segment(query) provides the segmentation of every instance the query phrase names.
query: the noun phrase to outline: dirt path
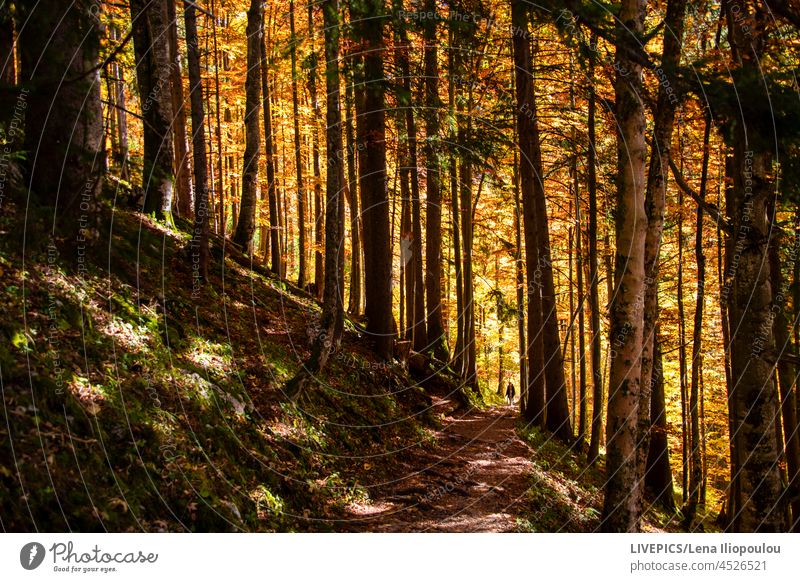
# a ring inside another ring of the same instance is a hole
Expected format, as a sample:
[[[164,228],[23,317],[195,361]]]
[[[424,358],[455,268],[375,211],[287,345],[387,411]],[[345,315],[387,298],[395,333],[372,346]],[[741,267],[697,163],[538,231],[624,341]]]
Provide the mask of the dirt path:
[[[514,406],[444,413],[442,429],[436,432],[437,443],[399,454],[394,480],[371,492],[372,499],[369,504],[359,504],[351,508],[353,530],[388,532],[507,532],[517,530],[516,521],[525,499],[525,493],[530,486],[533,450],[515,434],[515,424],[518,416]],[[445,410],[452,408],[451,401],[435,399],[435,405]]]

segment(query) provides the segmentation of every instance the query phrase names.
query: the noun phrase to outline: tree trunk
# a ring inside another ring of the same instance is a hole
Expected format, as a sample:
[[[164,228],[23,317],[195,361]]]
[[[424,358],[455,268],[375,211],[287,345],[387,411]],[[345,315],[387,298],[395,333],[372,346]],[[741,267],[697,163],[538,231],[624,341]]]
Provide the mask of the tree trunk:
[[[352,69],[350,69],[346,81],[346,91],[345,95],[346,107],[346,120],[345,129],[347,153],[347,172],[346,195],[350,208],[351,248],[350,289],[348,312],[357,316],[361,311],[362,284],[361,272],[362,268],[361,219],[359,208],[358,183],[357,179],[356,154],[357,146],[355,142],[353,110],[354,106]],[[351,64],[355,57],[350,57],[347,62]]]
[[[269,221],[270,270],[282,280],[285,275],[282,262],[283,250],[281,236],[281,225],[279,209],[279,194],[277,188],[275,145],[272,122],[272,97],[268,70],[270,62],[268,58],[264,20],[262,15],[261,24],[261,35],[262,39],[261,48],[261,67],[260,65],[265,143],[265,154],[268,195]]]
[[[221,65],[219,55],[217,39],[217,17],[212,17],[212,31],[214,62],[215,98],[215,134],[217,145],[217,186],[218,198],[217,202],[219,206],[217,216],[220,236],[224,237],[227,229],[225,207],[225,197],[224,182],[221,119],[220,86],[219,73]],[[211,10],[212,14],[216,15],[215,0],[211,0]]]
[[[700,386],[702,382],[702,335],[706,260],[703,251],[703,206],[698,204],[696,214],[695,253],[697,269],[696,277],[697,283],[697,290],[692,343],[691,378],[689,407],[690,433],[690,463],[689,502],[686,518],[692,532],[696,529],[693,523],[699,507],[706,502],[702,495],[703,485],[703,466],[701,432],[700,399]],[[703,144],[703,154],[700,189],[699,193],[702,200],[706,198],[709,157],[709,143],[711,124],[710,114],[706,112]]]
[[[650,414],[651,424],[651,435],[648,452],[644,481],[646,490],[653,503],[659,504],[668,511],[675,511],[672,471],[669,458],[668,435],[665,400],[665,393],[661,347],[661,342],[657,328],[653,337],[653,366],[650,378],[651,390]]]
[[[181,57],[179,48],[176,6],[173,0],[166,1],[168,24],[168,45],[170,53],[170,94],[172,99],[174,144],[175,198],[175,208],[180,216],[188,218],[192,216],[192,188],[187,139],[186,120],[184,105],[184,96],[181,69]]]
[[[409,321],[413,330],[413,346],[415,351],[422,352],[428,350],[428,342],[425,317],[425,285],[423,277],[422,230],[420,200],[416,126],[411,99],[411,75],[409,63],[409,54],[411,49],[405,28],[402,24],[399,28],[401,61],[401,74],[403,78],[403,93],[409,98],[404,104],[407,145],[409,160],[410,188],[411,198],[410,203],[412,232],[411,247],[411,260],[407,267],[407,273],[411,272],[413,312],[409,312]]]
[[[259,195],[259,171],[260,139],[259,116],[261,108],[260,98],[261,80],[260,75],[262,16],[260,0],[251,0],[247,16],[247,72],[245,84],[246,103],[245,108],[245,150],[243,159],[241,204],[233,242],[240,245],[248,255],[253,252],[253,242],[256,226],[256,213]]]
[[[143,211],[169,223],[172,219],[173,187],[173,140],[171,125],[173,118],[170,88],[170,61],[167,41],[168,35],[167,0],[130,0],[134,47],[137,63],[137,76],[143,120],[144,150],[144,171],[142,180],[145,196]]]
[[[601,339],[599,296],[599,278],[597,245],[598,233],[597,188],[596,168],[597,164],[596,137],[596,101],[594,67],[594,58],[590,55],[589,62],[588,82],[589,86],[588,113],[587,185],[589,197],[589,219],[588,230],[589,252],[589,291],[590,327],[591,339],[590,343],[592,378],[592,416],[590,442],[587,454],[587,460],[590,465],[594,464],[598,457],[602,431],[603,405],[603,387],[601,355]],[[594,34],[589,41],[595,45],[598,39]]]
[[[302,157],[299,112],[299,102],[297,82],[297,65],[296,46],[297,42],[294,15],[294,0],[290,0],[289,14],[290,26],[290,48],[292,83],[292,105],[294,129],[294,151],[296,175],[296,187],[298,238],[298,286],[303,290],[306,286],[306,231],[305,224],[306,202],[303,187]]]
[[[737,239],[735,268],[732,277],[729,311],[730,315],[732,376],[735,382],[730,394],[732,411],[738,428],[735,445],[741,462],[738,475],[740,496],[739,510],[733,518],[733,530],[744,532],[777,532],[783,529],[785,503],[778,464],[778,450],[775,434],[775,423],[779,413],[779,399],[773,377],[775,346],[771,322],[772,290],[770,268],[767,260],[770,223],[767,210],[769,201],[774,195],[773,157],[768,148],[771,139],[760,135],[759,119],[746,109],[740,123],[735,123],[733,155],[733,231]],[[764,39],[763,22],[759,21],[745,31],[743,22],[749,22],[750,5],[725,0],[723,4],[728,21],[728,38],[734,62],[733,79],[738,86],[742,77],[759,68],[760,45]],[[754,99],[769,99],[759,85],[759,94],[750,96]],[[759,144],[758,148],[748,149],[751,142]],[[770,124],[764,133],[773,130]]]
[[[422,21],[424,48],[424,88],[425,104],[424,115],[426,140],[422,151],[426,161],[426,240],[425,290],[427,297],[427,337],[434,355],[445,363],[448,359],[447,346],[442,313],[442,263],[441,188],[440,133],[439,111],[441,106],[438,89],[439,74],[438,59],[437,18],[427,18]],[[436,14],[437,6],[436,0],[425,0],[424,11],[429,14]]]
[[[342,134],[342,123],[339,100],[339,52],[340,18],[337,0],[323,0],[322,6],[324,27],[326,89],[327,93],[326,126],[327,160],[328,160],[325,208],[325,275],[322,310],[319,331],[313,343],[311,356],[301,372],[287,384],[287,391],[292,398],[296,398],[306,382],[320,372],[325,366],[331,354],[339,345],[343,328],[343,304],[342,299],[343,269],[343,250],[345,223],[345,211],[343,191],[344,181],[344,164]]]
[[[391,271],[392,265],[389,226],[389,209],[386,176],[385,108],[384,98],[383,33],[383,0],[366,0],[363,4],[351,7],[353,26],[357,40],[361,42],[363,49],[363,84],[359,83],[356,87],[363,87],[363,98],[357,101],[357,120],[360,126],[359,141],[365,145],[359,152],[359,181],[363,219],[367,332],[371,334],[377,354],[385,360],[391,359],[394,333],[392,309]]]
[[[640,99],[642,88],[642,67],[629,57],[626,45],[644,32],[645,0],[622,0],[617,29],[617,61],[620,65],[615,79],[616,118],[618,125],[618,170],[616,232],[615,287],[610,306],[610,319],[612,350],[609,377],[609,393],[607,433],[606,480],[602,530],[608,532],[638,532],[641,512],[641,484],[637,469],[637,426],[639,401],[641,390],[641,351],[643,347],[643,319],[642,302],[645,274],[645,239],[647,228],[644,200],[646,147],[644,106]]]
[[[462,249],[463,290],[463,330],[462,335],[464,343],[462,367],[462,376],[465,386],[477,390],[476,336],[475,327],[474,280],[472,264],[473,244],[472,196],[472,163],[467,154],[461,160],[460,169],[460,198]],[[469,140],[469,136],[461,134],[459,143],[464,143]]]
[[[323,246],[324,216],[322,206],[322,183],[320,163],[319,132],[319,121],[321,114],[317,94],[317,58],[314,37],[314,20],[313,15],[314,3],[308,2],[308,26],[311,51],[308,57],[309,68],[307,85],[313,114],[312,131],[312,167],[314,175],[314,254],[315,270],[314,274],[315,288],[315,293],[318,299],[322,299],[324,281]]]
[[[184,2],[184,14],[191,114],[193,163],[195,192],[194,223],[193,237],[191,244],[193,273],[202,280],[208,280],[208,263],[209,211],[206,144],[205,139],[205,118],[200,60],[200,54],[196,18],[196,10],[193,2]]]
[[[535,183],[537,179],[535,162],[538,143],[534,137],[533,116],[533,90],[532,65],[526,7],[522,0],[512,0],[512,27],[516,31],[512,39],[513,46],[517,108],[517,131],[520,155],[520,189],[522,197],[524,231],[526,255],[528,319],[527,355],[528,369],[528,385],[521,388],[525,402],[524,417],[532,424],[544,426],[546,401],[545,396],[544,357],[542,338],[542,307],[541,303],[538,244],[536,228],[536,212],[534,198]]]
[[[637,475],[640,480],[645,476],[651,430],[651,397],[654,337],[658,321],[658,297],[660,253],[664,221],[664,213],[669,167],[670,151],[677,100],[673,87],[677,85],[675,74],[680,63],[686,0],[668,0],[661,63],[661,70],[667,81],[659,84],[654,120],[653,137],[645,193],[645,208],[647,215],[647,230],[645,246],[645,277],[643,294],[644,314],[643,343],[641,357],[641,376],[638,409],[638,430]]]
[[[10,123],[24,123],[25,149],[30,153],[26,161],[31,192],[46,206],[55,206],[53,221],[79,248],[91,241],[98,225],[96,199],[102,185],[103,161],[103,121],[97,65],[99,44],[97,18],[87,4],[75,4],[65,8],[63,3],[56,0],[42,0],[35,7],[17,6],[25,12],[26,26],[21,42],[20,88]]]

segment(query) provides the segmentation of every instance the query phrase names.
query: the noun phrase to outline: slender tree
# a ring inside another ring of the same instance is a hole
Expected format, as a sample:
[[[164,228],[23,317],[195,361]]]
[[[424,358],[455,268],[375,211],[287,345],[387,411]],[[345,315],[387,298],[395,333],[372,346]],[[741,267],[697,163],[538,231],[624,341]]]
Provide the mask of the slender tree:
[[[640,97],[642,93],[642,66],[631,57],[630,48],[643,35],[646,2],[642,0],[622,0],[616,30],[616,61],[619,65],[615,81],[616,119],[618,124],[617,169],[618,174],[616,220],[615,286],[610,307],[610,335],[612,346],[609,380],[605,498],[602,525],[604,531],[638,531],[641,512],[641,484],[637,469],[637,424],[639,400],[641,389],[641,352],[643,345],[643,325],[642,300],[645,276],[645,239],[647,227],[644,198],[646,147],[644,106]]]
[[[294,9],[294,0],[290,0],[289,14],[290,26],[290,51],[292,80],[291,84],[292,94],[292,107],[294,127],[294,151],[297,191],[296,195],[297,207],[298,253],[298,284],[299,288],[305,288],[307,275],[306,268],[306,227],[305,223],[306,203],[303,181],[301,140],[299,114],[299,100],[297,82],[297,40],[295,28]]]
[[[193,214],[192,199],[191,169],[189,162],[189,153],[187,141],[186,116],[184,105],[184,95],[181,68],[181,57],[178,39],[178,23],[176,9],[176,3],[172,0],[166,1],[168,25],[168,44],[170,60],[170,92],[173,115],[172,126],[174,138],[175,199],[175,208],[180,216],[189,217]]]
[[[306,383],[324,368],[332,351],[338,347],[343,329],[343,307],[342,296],[343,274],[343,249],[345,224],[344,185],[344,165],[340,100],[339,55],[340,21],[338,0],[322,0],[326,65],[325,70],[327,97],[326,130],[327,156],[328,161],[325,202],[325,277],[322,310],[318,332],[313,342],[311,355],[301,371],[287,384],[287,392],[295,399],[301,392]]]
[[[243,160],[241,205],[233,241],[241,246],[248,253],[252,253],[253,241],[256,228],[256,214],[259,190],[259,171],[260,139],[259,116],[261,108],[261,80],[260,76],[262,17],[261,4],[260,0],[251,0],[247,16],[247,71],[245,87],[246,100],[244,121],[245,129],[245,150]]]
[[[442,234],[441,215],[442,197],[441,193],[440,128],[439,118],[441,105],[438,85],[439,77],[438,58],[437,17],[422,20],[424,51],[424,117],[426,137],[423,148],[426,167],[426,229],[425,236],[426,262],[425,285],[427,316],[427,338],[433,353],[440,360],[447,361],[448,357],[442,310]],[[435,16],[437,12],[437,0],[425,0],[424,12]]]
[[[174,184],[173,161],[173,138],[171,128],[173,117],[170,87],[170,63],[168,43],[168,22],[166,0],[131,0],[130,4],[137,75],[143,122],[144,148],[144,157],[142,182],[145,191],[144,212],[154,214],[158,218],[171,222]]]
[[[205,114],[203,102],[203,91],[200,61],[200,50],[198,37],[195,6],[193,2],[184,2],[184,18],[186,39],[191,119],[194,181],[194,227],[191,245],[193,252],[192,258],[194,267],[194,252],[197,252],[197,271],[204,281],[208,278],[209,198],[209,193],[207,173],[207,160],[205,136]]]

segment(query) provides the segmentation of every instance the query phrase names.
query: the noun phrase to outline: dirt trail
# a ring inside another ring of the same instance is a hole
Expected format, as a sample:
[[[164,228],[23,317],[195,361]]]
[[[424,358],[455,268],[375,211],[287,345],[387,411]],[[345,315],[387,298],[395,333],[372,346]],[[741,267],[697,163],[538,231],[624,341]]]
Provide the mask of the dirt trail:
[[[519,415],[513,406],[445,413],[442,429],[436,432],[436,443],[398,454],[394,479],[376,490],[370,490],[371,502],[351,507],[352,520],[349,524],[354,530],[384,532],[502,532],[517,531],[516,519],[525,501],[525,493],[530,486],[533,450],[517,436],[514,428]],[[434,398],[435,406],[444,410],[452,409],[452,402]]]

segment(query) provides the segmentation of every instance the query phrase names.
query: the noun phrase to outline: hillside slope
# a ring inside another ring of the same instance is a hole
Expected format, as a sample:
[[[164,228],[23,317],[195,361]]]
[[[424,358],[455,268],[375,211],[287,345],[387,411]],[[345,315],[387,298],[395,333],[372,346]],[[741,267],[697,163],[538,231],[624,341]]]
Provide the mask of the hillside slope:
[[[370,495],[356,480],[363,458],[431,438],[424,425],[434,423],[427,397],[401,367],[377,363],[352,328],[347,331],[342,350],[332,358],[323,386],[309,392],[297,406],[287,403],[280,389],[305,360],[319,308],[310,298],[231,259],[233,250],[214,245],[209,284],[193,291],[190,261],[184,250],[189,235],[169,231],[136,212],[105,210],[104,229],[83,256],[60,256],[70,242],[51,237],[48,210],[5,206],[0,239],[0,304],[5,315],[0,323],[0,364],[4,417],[0,427],[0,490],[0,524],[4,530],[150,531],[195,530],[326,530],[349,503]]]

